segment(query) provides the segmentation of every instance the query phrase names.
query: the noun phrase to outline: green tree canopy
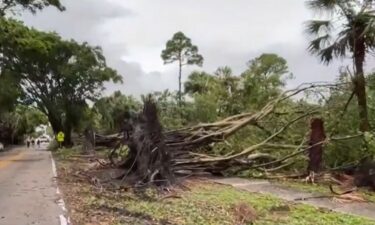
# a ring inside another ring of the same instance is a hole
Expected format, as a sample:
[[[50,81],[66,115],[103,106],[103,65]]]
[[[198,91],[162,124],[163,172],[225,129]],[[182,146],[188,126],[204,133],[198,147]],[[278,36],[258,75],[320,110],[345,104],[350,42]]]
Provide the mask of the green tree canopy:
[[[215,77],[205,72],[201,72],[195,71],[189,75],[188,80],[184,83],[185,93],[192,95],[196,93],[201,94],[205,93],[209,91],[209,86],[211,86],[216,82]]]
[[[99,116],[99,129],[105,133],[114,132],[119,132],[122,127],[124,119],[130,114],[137,111],[141,108],[141,103],[134,98],[135,97],[123,95],[120,91],[117,91],[110,96],[100,98],[94,105],[93,109],[95,113]]]
[[[22,91],[19,85],[19,78],[9,73],[1,75],[0,76],[0,115],[3,113],[11,111],[15,107],[18,100],[21,96],[22,95]]]
[[[254,59],[249,61],[248,68],[245,72],[241,74],[243,87],[244,96],[246,96],[243,105],[250,105],[257,108],[268,102],[271,98],[275,97],[280,93],[281,89],[285,85],[286,81],[290,77],[285,77],[288,73],[288,67],[287,63],[285,59],[275,54],[263,54],[258,57]]]
[[[104,82],[111,81],[117,82],[121,81],[121,77],[112,69],[107,67],[105,59],[99,47],[92,47],[86,43],[78,43],[72,40],[67,41],[60,38],[57,34],[41,32],[31,28],[26,27],[15,20],[1,20],[0,37],[1,52],[0,63],[2,73],[11,72],[20,79],[20,84],[25,96],[25,101],[34,102],[43,113],[48,117],[52,127],[55,132],[62,130],[66,133],[66,139],[69,144],[71,131],[83,112],[86,105],[87,100],[94,101],[99,97],[103,89]]]
[[[33,13],[35,13],[39,10],[41,10],[46,7],[51,6],[55,7],[59,10],[61,11],[65,10],[65,7],[61,4],[60,0],[1,0],[0,3],[0,16],[4,16],[8,13],[13,13],[17,10],[21,8],[22,9],[27,10]]]
[[[31,106],[18,105],[11,111],[7,112],[3,114],[0,120],[0,140],[4,141],[8,143],[16,144],[17,142],[22,141],[23,135],[30,134],[34,133],[36,127],[42,124],[47,124],[48,120],[46,116],[41,112],[37,109]]]

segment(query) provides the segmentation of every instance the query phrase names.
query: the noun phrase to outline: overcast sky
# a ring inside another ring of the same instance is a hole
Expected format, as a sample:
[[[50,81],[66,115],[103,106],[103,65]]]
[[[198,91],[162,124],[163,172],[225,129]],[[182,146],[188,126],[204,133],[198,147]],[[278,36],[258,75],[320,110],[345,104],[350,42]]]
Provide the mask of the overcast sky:
[[[246,67],[246,62],[263,53],[276,53],[285,58],[288,62],[290,70],[294,74],[295,78],[288,86],[295,86],[302,82],[315,81],[333,81],[338,73],[339,61],[327,67],[319,63],[317,58],[309,55],[306,51],[308,40],[303,27],[305,21],[312,18],[312,13],[306,8],[303,0],[173,0],[61,0],[67,9],[64,13],[51,8],[35,15],[23,14],[24,23],[46,31],[55,31],[67,39],[73,38],[79,41],[87,41],[91,44],[102,46],[109,65],[116,69],[124,78],[124,85],[107,85],[107,94],[119,89],[125,93],[137,95],[163,89],[177,89],[177,70],[176,65],[163,65],[160,54],[166,42],[176,31],[183,31],[198,47],[205,59],[203,68],[192,67],[184,69],[184,79],[190,71],[198,68],[212,73],[219,66],[230,66],[236,74],[240,74]]]

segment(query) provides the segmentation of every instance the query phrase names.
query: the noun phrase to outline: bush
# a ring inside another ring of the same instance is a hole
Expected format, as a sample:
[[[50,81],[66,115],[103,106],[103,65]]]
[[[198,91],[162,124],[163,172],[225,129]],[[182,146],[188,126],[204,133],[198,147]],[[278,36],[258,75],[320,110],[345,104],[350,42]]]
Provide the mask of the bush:
[[[48,151],[57,151],[59,147],[59,145],[56,140],[52,139],[47,148]]]

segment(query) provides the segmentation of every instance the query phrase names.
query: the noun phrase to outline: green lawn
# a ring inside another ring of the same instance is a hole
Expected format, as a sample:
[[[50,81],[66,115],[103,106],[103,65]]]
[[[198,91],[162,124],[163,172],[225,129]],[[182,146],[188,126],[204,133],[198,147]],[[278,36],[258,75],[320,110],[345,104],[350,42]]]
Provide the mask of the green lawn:
[[[299,204],[291,204],[272,196],[249,193],[237,190],[231,187],[204,182],[199,184],[195,184],[190,188],[191,190],[178,193],[179,198],[169,198],[162,200],[158,199],[154,194],[148,194],[156,198],[152,200],[135,197],[133,192],[129,198],[129,193],[120,198],[109,198],[104,196],[86,197],[84,201],[87,206],[93,209],[109,209],[127,214],[131,217],[121,221],[121,219],[113,224],[143,224],[144,219],[155,221],[155,224],[207,225],[225,225],[240,224],[273,225],[337,225],[366,225],[375,224],[375,222],[357,217],[330,212],[305,205]],[[235,210],[238,205],[244,205],[248,207],[250,212],[254,212],[256,218],[251,224],[252,218],[247,218],[248,222],[239,223],[241,220]]]

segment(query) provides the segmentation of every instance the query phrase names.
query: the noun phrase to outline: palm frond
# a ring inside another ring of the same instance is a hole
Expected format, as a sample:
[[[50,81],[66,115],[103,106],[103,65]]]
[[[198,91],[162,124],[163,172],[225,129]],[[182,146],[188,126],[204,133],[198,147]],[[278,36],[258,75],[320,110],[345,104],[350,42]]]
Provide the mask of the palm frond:
[[[318,53],[319,56],[321,61],[326,64],[329,64],[333,59],[335,47],[335,44],[332,45],[326,48],[320,50]]]
[[[375,14],[375,9],[370,9],[372,10],[364,10],[363,13],[367,13],[373,15]]]
[[[308,49],[312,54],[316,54],[321,51],[322,48],[324,48],[324,46],[328,45],[331,38],[331,36],[327,34],[319,37],[311,41],[309,46]]]
[[[374,35],[373,37],[375,30],[375,15],[371,13],[363,13],[363,20],[366,26],[361,36],[365,37],[366,40],[369,41],[375,42]]]
[[[348,42],[346,38],[346,37],[342,39],[341,39],[336,42],[335,42],[327,47],[320,49],[317,53],[317,54],[320,58],[320,59],[323,63],[328,64],[332,61],[334,57],[345,57],[347,48],[348,48]]]
[[[306,4],[307,4],[308,7],[314,10],[321,11],[330,11],[328,12],[335,10],[338,5],[339,4],[343,2],[343,0],[308,0]]]
[[[322,32],[328,33],[329,32],[332,30],[333,26],[331,22],[332,21],[326,20],[311,20],[306,23],[306,32],[309,34],[315,35],[319,35]]]
[[[334,52],[336,57],[344,57],[346,55],[346,51],[350,48],[349,40],[350,40],[348,35],[343,35],[345,36],[341,36],[335,43],[335,45]]]
[[[364,38],[367,48],[371,49],[375,48],[375,16],[373,12],[366,12],[368,11],[358,14],[357,17],[351,22],[353,23],[348,25],[351,25],[346,29],[348,30],[352,30],[352,35],[356,35],[353,32],[354,27],[358,29],[362,30],[361,34],[355,38]]]
[[[366,45],[369,49],[374,50],[375,48],[375,24],[374,24],[371,26],[367,27],[366,32],[364,35],[365,39]]]
[[[328,64],[332,61],[334,57],[344,57],[346,54],[347,49],[350,47],[349,44],[349,37],[351,37],[347,35],[341,36],[335,41],[333,43],[331,40],[331,36],[327,35],[325,35],[317,38],[310,42],[310,44],[308,49],[311,53],[316,55],[320,57],[320,59],[323,63]]]
[[[361,8],[361,11],[359,12],[364,12],[368,10],[369,9],[374,12],[374,10],[371,10],[374,3],[374,1],[372,0],[363,0]]]

